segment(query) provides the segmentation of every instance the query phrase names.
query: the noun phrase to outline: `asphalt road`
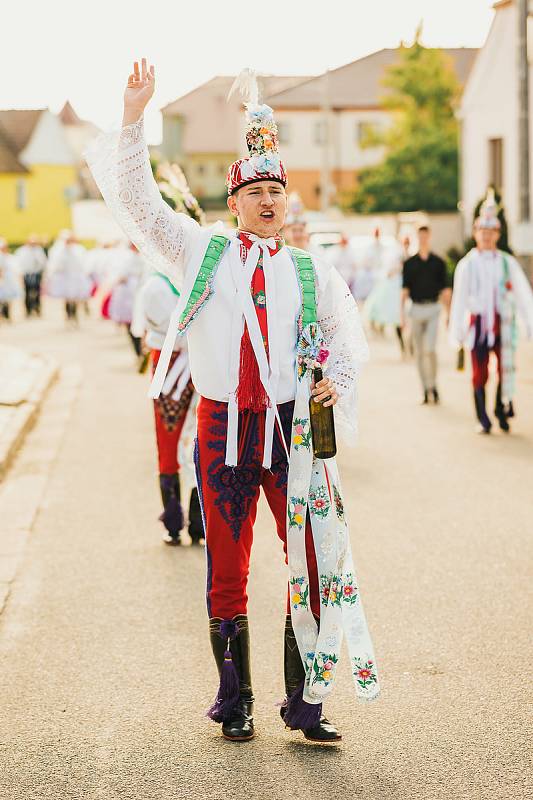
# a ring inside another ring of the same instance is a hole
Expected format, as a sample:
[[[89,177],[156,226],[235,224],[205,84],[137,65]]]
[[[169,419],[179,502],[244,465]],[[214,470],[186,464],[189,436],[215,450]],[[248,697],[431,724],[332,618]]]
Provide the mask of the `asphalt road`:
[[[361,430],[359,447],[341,452],[341,461],[355,556],[384,691],[376,703],[359,704],[353,696],[345,662],[327,713],[343,731],[343,744],[329,749],[308,744],[299,733],[284,731],[275,703],[283,697],[282,642],[285,573],[279,543],[264,503],[257,522],[250,589],[250,612],[258,735],[252,742],[238,745],[222,741],[218,727],[203,717],[217,684],[208,644],[204,594],[204,554],[196,548],[167,549],[161,542],[151,410],[146,394],[146,378],[136,374],[127,335],[95,317],[83,321],[80,331],[66,331],[58,307],[49,302],[44,320],[21,321],[0,330],[3,341],[57,357],[68,370],[81,370],[78,391],[63,391],[65,376],[49,396],[40,422],[19,457],[21,511],[31,498],[33,478],[48,483],[0,624],[0,798],[7,800],[124,800],[249,798],[255,800],[358,797],[367,800],[516,800],[533,796],[531,777],[531,667],[533,439],[533,347],[521,346],[517,418],[512,436],[475,437],[468,377],[453,372],[453,357],[442,341],[441,408],[420,408],[414,365],[400,362],[393,340],[371,341],[373,358],[361,381]],[[68,403],[63,425],[46,429],[48,417]],[[49,439],[48,450],[32,450],[39,435]]]

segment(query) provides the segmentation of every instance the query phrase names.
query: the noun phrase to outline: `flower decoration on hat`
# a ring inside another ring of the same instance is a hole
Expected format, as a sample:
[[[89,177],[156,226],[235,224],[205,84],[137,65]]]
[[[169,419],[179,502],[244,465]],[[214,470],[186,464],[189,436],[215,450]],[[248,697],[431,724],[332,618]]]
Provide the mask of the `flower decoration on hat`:
[[[228,99],[238,90],[243,97],[245,109],[246,129],[246,141],[249,153],[247,158],[237,160],[229,168],[226,183],[229,195],[243,186],[259,180],[276,180],[286,187],[287,181],[286,172],[280,158],[277,126],[274,117],[272,108],[265,104],[259,104],[259,90],[255,73],[250,70],[244,70],[236,79],[228,95]]]
[[[480,208],[479,215],[475,221],[475,228],[496,229],[501,228],[501,223],[498,216],[500,209],[496,200],[494,188],[489,187],[486,197]]]

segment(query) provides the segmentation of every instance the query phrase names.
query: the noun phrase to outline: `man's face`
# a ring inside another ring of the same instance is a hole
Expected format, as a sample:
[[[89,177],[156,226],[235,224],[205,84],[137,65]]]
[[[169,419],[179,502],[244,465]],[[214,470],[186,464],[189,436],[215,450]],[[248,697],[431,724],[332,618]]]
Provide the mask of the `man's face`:
[[[474,231],[474,238],[478,249],[484,251],[496,249],[497,244],[500,237],[500,229],[495,229],[480,227],[476,227]]]
[[[428,249],[430,245],[430,235],[429,231],[420,230],[418,233],[419,248],[424,249]]]
[[[275,181],[260,181],[243,187],[227,198],[228,207],[233,214],[238,217],[239,225],[242,229],[255,234],[262,238],[268,238],[279,233],[283,227],[287,211],[287,197],[285,189],[281,184]]]
[[[307,249],[309,242],[309,234],[308,236],[306,225],[301,223],[295,223],[287,227],[286,233],[286,237],[285,237],[290,245],[302,249]]]

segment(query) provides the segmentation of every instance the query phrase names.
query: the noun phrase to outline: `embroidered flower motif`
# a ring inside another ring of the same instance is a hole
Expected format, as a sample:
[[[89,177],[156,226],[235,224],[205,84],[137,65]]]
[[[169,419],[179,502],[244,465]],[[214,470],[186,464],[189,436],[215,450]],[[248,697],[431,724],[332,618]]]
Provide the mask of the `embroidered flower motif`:
[[[295,418],[293,424],[293,444],[296,451],[301,448],[309,451],[311,447],[311,437],[310,420],[307,418]]]
[[[331,504],[327,487],[324,485],[310,491],[309,496],[309,506],[312,515],[323,519],[327,517],[331,506]]]
[[[343,502],[339,491],[335,485],[333,485],[333,490],[335,509],[337,516],[340,521],[344,521],[345,518]]]
[[[327,606],[329,602],[332,606],[340,606],[342,598],[342,582],[340,577],[336,575],[330,575],[322,574],[319,576],[320,588],[320,593],[322,605]]]
[[[266,306],[266,295],[264,291],[263,290],[259,290],[256,294],[254,294],[253,298],[255,306],[261,308]]]
[[[367,689],[374,684],[377,684],[377,675],[375,666],[373,661],[369,659],[366,660],[355,657],[352,660],[352,672],[356,681],[362,689]]]
[[[296,527],[300,530],[302,529],[304,524],[306,503],[305,498],[301,497],[291,497],[288,506],[288,510],[289,528]]]
[[[354,575],[351,573],[347,573],[343,576],[342,597],[342,601],[349,605],[355,605],[359,599],[359,595],[358,588],[355,583]]]
[[[507,291],[512,291],[513,287],[513,285],[511,281],[509,280],[507,280],[505,284],[505,289],[506,287]]]
[[[334,653],[317,653],[313,663],[313,672],[312,683],[324,683],[326,686],[333,680],[338,660],[338,656]]]
[[[290,579],[290,598],[291,604],[295,609],[302,608],[308,610],[309,586],[304,577],[296,577]]]

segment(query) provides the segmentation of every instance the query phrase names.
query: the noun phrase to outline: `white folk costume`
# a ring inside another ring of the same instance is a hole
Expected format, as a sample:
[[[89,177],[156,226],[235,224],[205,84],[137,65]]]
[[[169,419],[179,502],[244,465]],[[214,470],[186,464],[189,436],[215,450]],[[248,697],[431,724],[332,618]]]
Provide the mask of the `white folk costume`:
[[[41,286],[43,277],[47,264],[47,258],[43,247],[34,240],[29,240],[26,244],[22,246],[16,251],[15,256],[18,270],[23,277],[25,293],[25,301],[26,315],[29,316],[35,314],[40,316],[41,312]]]
[[[82,245],[68,239],[58,240],[50,250],[49,257],[49,272],[46,285],[46,292],[52,297],[64,299],[67,319],[73,321],[77,321],[77,313],[78,303],[88,300],[91,295],[93,285],[86,268],[87,251]]]
[[[347,638],[356,693],[361,699],[374,699],[379,691],[375,661],[352,562],[346,517],[335,459],[324,461],[313,459],[309,410],[311,369],[321,348],[330,351],[326,373],[334,382],[340,398],[335,410],[339,428],[353,434],[356,426],[356,386],[361,363],[367,359],[367,347],[354,300],[344,281],[330,265],[302,251],[286,247],[280,237],[264,240],[248,232],[227,230],[220,225],[205,230],[184,214],[176,214],[165,204],[153,179],[141,121],[99,141],[88,157],[89,165],[115,218],[157,270],[168,275],[180,293],[154,377],[151,394],[157,398],[163,386],[176,335],[187,335],[192,379],[199,394],[196,466],[205,527],[208,562],[207,597],[212,648],[221,674],[220,690],[209,716],[222,724],[226,738],[250,739],[253,731],[246,588],[253,526],[260,487],[264,489],[288,555],[290,616],[286,628],[286,685],[288,700],[281,712],[286,724],[322,741],[330,740],[328,723],[321,718],[321,704],[333,687],[343,636]],[[227,183],[229,195],[251,182],[269,180],[286,185],[286,174],[277,149],[277,130],[270,107],[260,104],[253,83],[246,104],[248,157],[240,159],[229,168]]]
[[[450,318],[449,333],[452,344],[456,347],[464,347],[471,353],[475,408],[481,432],[490,433],[491,422],[486,410],[485,391],[489,376],[489,361],[491,351],[496,356],[498,367],[498,382],[496,394],[495,413],[502,431],[509,431],[508,419],[514,416],[515,372],[515,353],[518,339],[517,316],[522,319],[527,338],[533,338],[533,291],[518,261],[508,253],[496,249],[482,251],[474,248],[458,263],[455,273]],[[498,211],[493,194],[490,190],[487,198],[481,208],[476,226],[491,229],[500,229]]]
[[[9,320],[10,318],[10,303],[21,295],[18,277],[14,256],[10,254],[7,248],[7,242],[0,240],[0,317]]]
[[[167,375],[159,397],[154,399],[154,411],[159,473],[159,481],[164,510],[160,517],[167,531],[166,541],[170,544],[179,544],[184,522],[183,499],[186,495],[180,479],[181,471],[181,459],[185,459],[185,467],[193,461],[193,449],[186,453],[181,446],[182,431],[190,426],[196,410],[196,398],[191,378],[186,339],[176,336]],[[164,275],[157,273],[148,278],[139,293],[138,313],[144,320],[145,343],[151,352],[153,370],[157,367],[172,314],[177,304],[179,295],[170,280]],[[188,531],[193,543],[199,543],[204,536],[196,481],[191,487],[190,480],[184,482],[189,485],[188,520]]]

